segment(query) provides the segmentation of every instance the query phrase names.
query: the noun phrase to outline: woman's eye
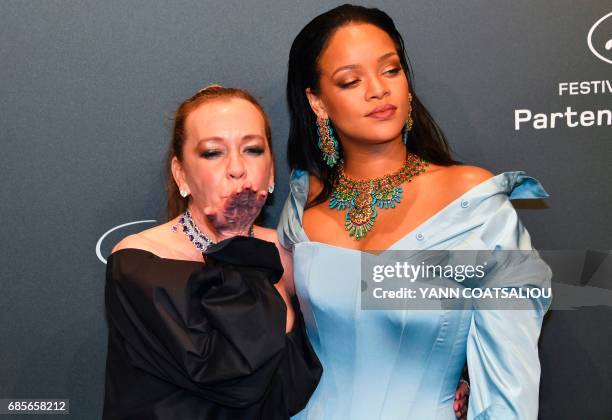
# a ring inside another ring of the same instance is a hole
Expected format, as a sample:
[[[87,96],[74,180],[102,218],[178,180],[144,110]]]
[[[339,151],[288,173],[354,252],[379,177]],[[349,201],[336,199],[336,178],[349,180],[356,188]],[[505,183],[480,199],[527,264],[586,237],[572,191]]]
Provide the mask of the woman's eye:
[[[248,147],[245,152],[253,155],[260,155],[264,153],[264,149],[262,147],[256,146],[252,146],[254,147]]]
[[[207,150],[203,152],[202,152],[201,156],[206,159],[212,159],[221,155],[221,152],[217,150]]]
[[[350,88],[356,86],[356,84],[360,81],[358,80],[352,80],[352,81],[341,83],[340,86],[343,90],[344,89]]]
[[[399,73],[401,70],[401,68],[397,67],[390,69],[385,72],[386,74],[395,75],[399,74]]]

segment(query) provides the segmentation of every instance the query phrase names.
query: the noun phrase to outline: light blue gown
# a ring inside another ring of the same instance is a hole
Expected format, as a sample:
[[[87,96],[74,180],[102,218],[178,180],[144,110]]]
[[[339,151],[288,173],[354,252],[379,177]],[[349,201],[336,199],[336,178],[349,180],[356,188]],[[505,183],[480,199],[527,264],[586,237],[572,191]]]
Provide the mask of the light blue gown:
[[[540,370],[537,344],[543,317],[550,304],[550,299],[532,299],[532,310],[361,310],[360,252],[309,240],[302,227],[303,211],[309,188],[308,172],[294,171],[291,176],[290,191],[279,222],[278,232],[281,243],[293,252],[295,285],[306,323],[308,335],[324,369],[322,378],[307,407],[293,419],[365,420],[384,419],[456,419],[452,407],[461,372],[467,360],[471,386],[468,419],[537,419]],[[509,200],[548,197],[538,180],[519,171],[502,173],[472,188],[390,247],[391,250],[458,249],[532,250],[530,237]],[[536,253],[537,260],[529,269],[528,279],[520,278],[531,285],[549,284],[552,272]]]

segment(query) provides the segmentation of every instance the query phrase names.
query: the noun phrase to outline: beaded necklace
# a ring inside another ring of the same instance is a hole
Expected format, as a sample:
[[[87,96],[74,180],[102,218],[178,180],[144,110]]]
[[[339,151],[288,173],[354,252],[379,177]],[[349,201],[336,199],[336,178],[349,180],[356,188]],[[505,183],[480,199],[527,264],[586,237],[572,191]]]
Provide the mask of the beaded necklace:
[[[374,225],[377,214],[376,207],[383,209],[395,208],[396,203],[400,203],[403,191],[401,185],[405,182],[411,182],[412,178],[425,171],[428,163],[412,153],[408,153],[403,166],[397,172],[374,179],[364,180],[356,180],[348,177],[344,172],[344,162],[340,161],[338,168],[338,175],[334,184],[329,204],[329,208],[341,211],[346,210],[345,227],[351,237],[358,241],[367,235]]]

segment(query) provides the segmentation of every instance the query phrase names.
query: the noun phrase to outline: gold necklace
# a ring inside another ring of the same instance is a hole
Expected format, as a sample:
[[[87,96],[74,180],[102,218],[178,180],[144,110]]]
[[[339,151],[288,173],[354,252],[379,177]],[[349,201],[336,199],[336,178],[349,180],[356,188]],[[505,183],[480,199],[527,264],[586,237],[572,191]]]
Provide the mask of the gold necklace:
[[[403,191],[401,185],[405,182],[411,182],[412,178],[425,171],[428,163],[412,153],[408,153],[403,166],[397,172],[374,179],[364,180],[356,180],[348,177],[344,172],[344,164],[343,159],[338,166],[338,172],[329,203],[330,209],[346,210],[345,223],[345,229],[349,232],[349,236],[353,237],[358,241],[365,236],[373,227],[377,214],[376,207],[383,209],[395,208],[396,203],[400,203]]]

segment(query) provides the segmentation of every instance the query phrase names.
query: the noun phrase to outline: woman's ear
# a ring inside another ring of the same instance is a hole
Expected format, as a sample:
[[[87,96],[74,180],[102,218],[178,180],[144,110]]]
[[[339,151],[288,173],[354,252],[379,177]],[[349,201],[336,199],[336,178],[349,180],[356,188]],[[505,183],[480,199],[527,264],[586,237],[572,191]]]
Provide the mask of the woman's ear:
[[[305,93],[309,102],[311,108],[313,112],[314,112],[318,119],[327,119],[328,115],[324,104],[320,97],[313,92],[311,88],[306,88]]]
[[[176,156],[173,156],[171,163],[171,171],[175,182],[177,186],[180,191],[185,191],[190,195],[190,190],[186,180],[185,174],[183,166]]]

